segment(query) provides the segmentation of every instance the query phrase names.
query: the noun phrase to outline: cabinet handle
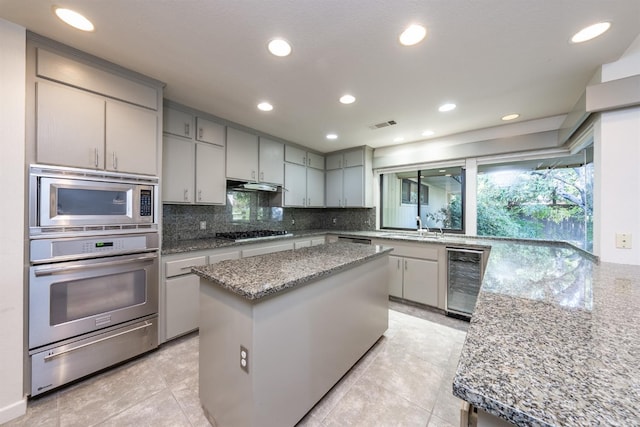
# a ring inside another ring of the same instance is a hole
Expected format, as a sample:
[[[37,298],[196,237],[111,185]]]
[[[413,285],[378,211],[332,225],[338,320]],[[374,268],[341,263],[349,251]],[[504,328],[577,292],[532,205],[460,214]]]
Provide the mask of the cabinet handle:
[[[404,262],[405,271],[408,270],[408,263],[406,259]]]
[[[310,166],[311,162],[311,160],[309,156],[307,159],[307,165]]]
[[[201,201],[202,199],[202,190],[198,190],[198,200]]]
[[[306,158],[304,155],[302,158],[302,164],[306,164],[307,162]]]
[[[113,169],[116,170],[117,170],[117,158],[115,150],[112,155],[112,161]]]
[[[303,197],[302,202],[302,206],[306,206],[306,202],[305,204],[306,200],[306,199],[307,198]]]
[[[262,172],[264,171],[260,172],[260,180],[263,181],[264,179],[264,172]]]
[[[98,148],[95,148],[95,167],[98,168],[99,162],[99,157]]]
[[[400,264],[400,259],[397,259],[397,268],[399,271],[401,267]]]
[[[311,200],[309,197],[307,200],[307,206],[311,206]]]
[[[185,189],[184,192],[184,201],[188,201],[188,189]]]
[[[201,126],[198,130],[199,134],[199,139],[202,139],[203,137],[203,129]]]
[[[185,134],[186,136],[190,136],[190,125],[189,123],[185,123]]]

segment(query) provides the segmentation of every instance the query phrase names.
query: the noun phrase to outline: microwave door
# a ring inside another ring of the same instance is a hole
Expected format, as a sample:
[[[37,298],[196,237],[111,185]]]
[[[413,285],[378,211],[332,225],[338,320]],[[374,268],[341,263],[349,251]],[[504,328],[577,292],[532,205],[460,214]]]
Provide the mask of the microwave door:
[[[120,224],[133,223],[135,219],[133,213],[134,187],[130,185],[75,181],[66,182],[62,180],[47,180],[41,187],[40,226],[73,226],[103,224]]]

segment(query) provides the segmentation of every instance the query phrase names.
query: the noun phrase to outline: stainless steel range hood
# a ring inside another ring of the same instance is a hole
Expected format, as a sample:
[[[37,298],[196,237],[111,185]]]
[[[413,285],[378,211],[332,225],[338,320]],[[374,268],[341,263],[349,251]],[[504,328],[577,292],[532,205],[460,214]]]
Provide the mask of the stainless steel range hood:
[[[244,191],[253,191],[276,192],[281,191],[281,187],[276,186],[278,185],[256,182],[251,182],[237,181],[227,180],[227,190]]]

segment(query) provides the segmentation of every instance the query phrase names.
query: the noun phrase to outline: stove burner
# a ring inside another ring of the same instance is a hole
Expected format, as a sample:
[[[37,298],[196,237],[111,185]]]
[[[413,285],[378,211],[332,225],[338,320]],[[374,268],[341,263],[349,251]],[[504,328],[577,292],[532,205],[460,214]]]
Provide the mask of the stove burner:
[[[231,232],[226,232],[216,233],[215,237],[221,239],[231,240],[236,241],[246,239],[252,239],[264,237],[281,236],[290,234],[286,231],[276,230],[249,230],[251,231]]]

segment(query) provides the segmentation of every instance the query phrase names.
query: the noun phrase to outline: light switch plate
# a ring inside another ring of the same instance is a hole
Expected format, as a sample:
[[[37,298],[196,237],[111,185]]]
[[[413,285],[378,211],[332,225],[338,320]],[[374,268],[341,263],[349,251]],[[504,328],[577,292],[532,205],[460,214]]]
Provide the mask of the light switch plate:
[[[616,248],[623,249],[631,249],[632,247],[632,237],[630,233],[616,233]]]

